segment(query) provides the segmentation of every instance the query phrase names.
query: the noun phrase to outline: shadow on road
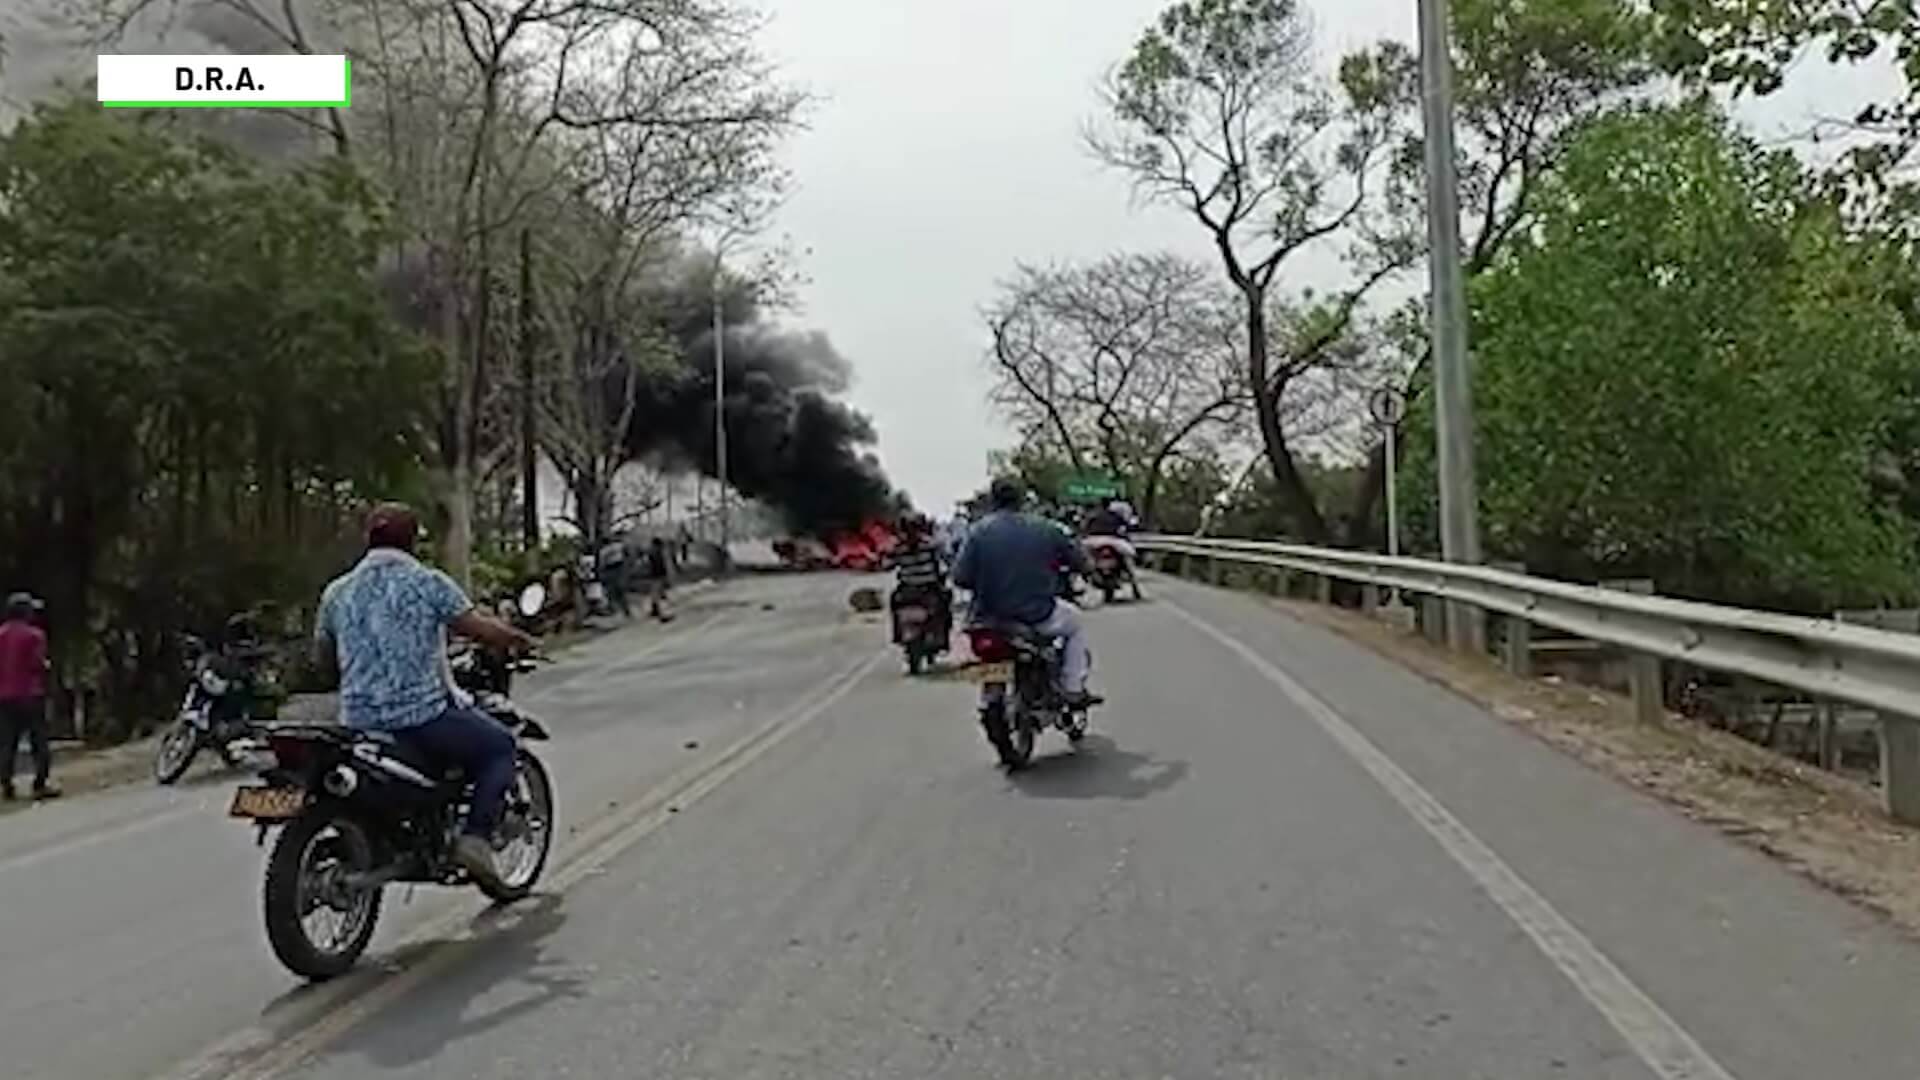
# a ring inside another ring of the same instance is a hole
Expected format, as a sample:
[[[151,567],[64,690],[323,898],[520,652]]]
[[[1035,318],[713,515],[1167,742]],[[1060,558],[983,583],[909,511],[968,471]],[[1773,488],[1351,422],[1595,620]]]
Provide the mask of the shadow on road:
[[[1124,750],[1103,734],[1088,734],[1076,749],[1034,759],[1026,769],[1009,774],[1010,783],[1026,795],[1044,798],[1139,800],[1171,787],[1185,777],[1190,767],[1186,761],[1163,761],[1141,753]]]
[[[417,1065],[432,1060],[447,1046],[563,1000],[585,997],[589,979],[550,962],[542,943],[567,922],[558,895],[541,895],[515,908],[485,912],[472,921],[480,937],[460,945],[470,951],[444,970],[436,973],[388,1012],[346,1035],[321,1057],[357,1055],[382,1070]],[[486,927],[507,923],[492,932]]]

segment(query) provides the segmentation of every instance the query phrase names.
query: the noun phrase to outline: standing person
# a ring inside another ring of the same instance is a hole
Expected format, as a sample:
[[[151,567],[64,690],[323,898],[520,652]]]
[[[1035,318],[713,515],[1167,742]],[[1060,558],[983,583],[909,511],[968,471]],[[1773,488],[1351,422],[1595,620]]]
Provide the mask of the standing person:
[[[448,629],[501,650],[531,649],[536,642],[529,635],[477,609],[451,577],[418,561],[412,553],[420,532],[415,512],[400,503],[377,506],[368,520],[365,554],[353,568],[330,583],[321,596],[314,629],[317,660],[339,672],[340,719],[346,727],[388,733],[433,761],[458,764],[475,784],[471,805],[453,849],[454,858],[477,880],[496,886],[501,881],[493,857],[492,839],[515,774],[515,739],[505,727],[473,707],[469,696],[454,685],[447,666],[446,639]]]
[[[650,587],[651,591],[649,612],[652,617],[663,623],[672,621],[673,616],[668,606],[668,601],[672,570],[672,558],[665,542],[661,537],[655,536],[650,543],[648,553],[648,570],[651,580]]]
[[[37,605],[31,594],[15,593],[8,598],[5,623],[0,625],[0,741],[0,799],[16,800],[15,773],[18,743],[22,733],[28,737],[34,768],[33,793],[36,799],[57,797],[60,791],[50,783],[51,755],[46,713],[47,676],[49,669],[47,634],[32,621]]]
[[[610,605],[624,618],[631,618],[631,609],[627,594],[627,580],[626,543],[623,537],[603,546],[599,560],[600,574]]]

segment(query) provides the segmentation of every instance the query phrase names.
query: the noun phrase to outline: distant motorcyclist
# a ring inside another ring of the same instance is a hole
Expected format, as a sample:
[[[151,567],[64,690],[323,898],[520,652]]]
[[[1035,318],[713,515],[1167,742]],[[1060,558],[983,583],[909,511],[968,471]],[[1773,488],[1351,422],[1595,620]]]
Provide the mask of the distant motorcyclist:
[[[1105,700],[1087,689],[1091,666],[1091,651],[1078,609],[1056,596],[1060,564],[1086,572],[1085,554],[1066,531],[1056,523],[1020,512],[1024,493],[1016,482],[996,479],[990,490],[991,513],[973,526],[954,569],[954,582],[972,592],[971,618],[978,622],[1003,622],[1027,626],[1064,641],[1059,687],[1070,708],[1086,709]]]
[[[403,504],[384,504],[368,517],[366,554],[352,569],[329,584],[321,597],[314,630],[319,661],[339,673],[341,721],[350,728],[389,732],[432,759],[460,765],[474,784],[471,806],[452,854],[478,881],[500,882],[490,843],[514,775],[515,739],[504,727],[471,705],[470,697],[453,685],[445,644],[448,629],[500,649],[531,649],[536,642],[529,635],[477,609],[451,577],[418,561],[412,553],[420,532],[416,514]]]
[[[1142,594],[1135,571],[1137,551],[1127,538],[1131,523],[1118,507],[1122,505],[1117,500],[1092,512],[1088,517],[1084,526],[1084,545],[1090,553],[1101,548],[1112,550],[1119,556],[1124,579],[1137,599]]]
[[[897,608],[904,600],[925,597],[933,602],[941,635],[951,633],[951,591],[948,586],[945,560],[933,539],[931,522],[923,516],[909,515],[899,522],[899,543],[892,554],[896,577],[896,587],[892,597],[892,606]]]

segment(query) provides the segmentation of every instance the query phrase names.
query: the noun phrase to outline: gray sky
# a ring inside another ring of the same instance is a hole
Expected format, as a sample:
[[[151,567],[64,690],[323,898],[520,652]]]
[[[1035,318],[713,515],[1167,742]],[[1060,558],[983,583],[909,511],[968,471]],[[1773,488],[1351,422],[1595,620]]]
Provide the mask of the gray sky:
[[[1198,228],[1168,209],[1134,207],[1125,181],[1098,168],[1080,149],[1079,126],[1096,109],[1095,84],[1164,5],[1163,0],[981,0],[960,4],[913,0],[759,0],[773,18],[763,42],[790,78],[822,95],[809,130],[796,138],[789,157],[799,188],[780,221],[810,278],[797,319],[826,330],[857,369],[852,400],[875,418],[889,474],[926,509],[941,511],[985,482],[985,453],[1011,441],[986,406],[985,337],[978,311],[1018,260],[1091,259],[1114,251],[1170,248],[1210,258]],[[1806,118],[1816,103],[1855,101],[1896,84],[1882,73],[1826,70],[1816,59],[1777,99],[1736,111],[1768,134]],[[1386,37],[1413,40],[1414,0],[1322,0],[1314,4],[1323,60]]]
[[[798,187],[778,226],[798,248],[809,282],[795,318],[826,330],[857,369],[852,399],[875,419],[888,472],[924,509],[941,511],[985,482],[986,453],[1011,441],[986,406],[985,335],[978,311],[1018,260],[1087,259],[1122,250],[1173,248],[1204,257],[1210,254],[1195,226],[1169,210],[1134,206],[1126,181],[1097,167],[1081,150],[1079,127],[1095,111],[1097,82],[1164,5],[1162,0],[982,0],[960,5],[916,0],[761,0],[773,20],[762,41],[788,77],[821,95],[808,131],[796,137],[789,158]],[[1323,17],[1322,47],[1342,51],[1386,35],[1412,35],[1413,6],[1388,0],[1360,0],[1342,5],[1336,20]]]

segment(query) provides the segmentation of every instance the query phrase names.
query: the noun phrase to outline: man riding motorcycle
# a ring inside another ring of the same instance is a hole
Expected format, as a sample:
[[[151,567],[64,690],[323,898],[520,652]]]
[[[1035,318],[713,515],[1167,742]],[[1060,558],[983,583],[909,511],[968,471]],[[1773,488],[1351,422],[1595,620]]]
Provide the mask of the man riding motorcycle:
[[[446,651],[447,629],[502,650],[531,650],[535,639],[499,619],[479,612],[452,578],[419,562],[412,553],[420,532],[416,514],[406,505],[391,503],[377,507],[368,518],[365,555],[353,568],[329,584],[322,595],[315,623],[316,648],[323,668],[338,668],[341,721],[349,727],[388,732],[433,759],[458,764],[474,782],[472,805],[452,854],[476,880],[499,883],[490,840],[514,774],[515,740],[504,727],[472,706],[471,698],[454,685]]]
[[[1123,505],[1117,500],[1092,512],[1085,521],[1083,546],[1091,553],[1104,547],[1118,555],[1123,578],[1137,600],[1141,597],[1141,589],[1135,571],[1137,551],[1126,538],[1132,524],[1119,507]]]
[[[1063,640],[1060,688],[1070,708],[1087,709],[1105,700],[1087,689],[1092,654],[1077,607],[1056,598],[1057,566],[1061,561],[1084,572],[1087,568],[1085,554],[1067,533],[1050,521],[1020,512],[1024,493],[1010,480],[995,480],[990,490],[991,513],[973,526],[954,569],[953,581],[972,592],[971,618],[974,622],[1019,624]],[[1006,757],[1007,748],[995,746]]]
[[[947,583],[945,566],[937,544],[933,542],[931,521],[922,516],[914,515],[902,519],[899,525],[899,545],[892,554],[896,575],[896,587],[891,598],[891,608],[897,608],[905,601],[922,598],[931,602],[936,616],[933,632],[943,640],[951,631],[952,595]]]

